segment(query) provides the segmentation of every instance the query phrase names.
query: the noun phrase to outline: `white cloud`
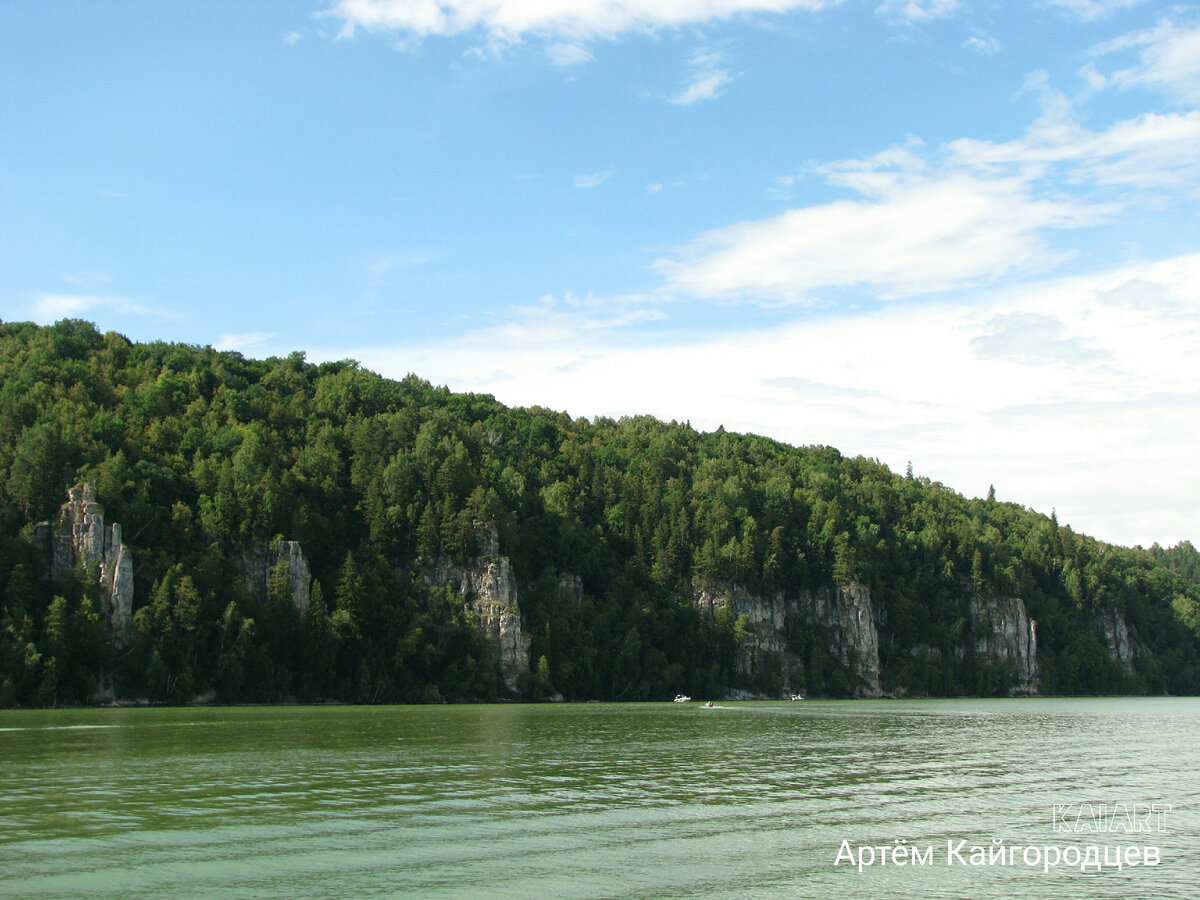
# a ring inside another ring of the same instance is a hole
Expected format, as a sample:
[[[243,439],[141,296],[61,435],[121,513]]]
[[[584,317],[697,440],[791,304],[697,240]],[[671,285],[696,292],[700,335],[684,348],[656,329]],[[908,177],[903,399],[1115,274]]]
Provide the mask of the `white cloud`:
[[[274,332],[247,332],[243,333],[224,333],[220,334],[217,341],[213,342],[212,347],[218,351],[239,351],[249,348],[259,347],[278,335]]]
[[[586,189],[596,187],[603,183],[616,174],[614,168],[594,173],[579,174],[575,175],[573,181],[575,187]]]
[[[1078,336],[1066,337],[1067,325],[1060,318],[1042,313],[1020,312],[1001,315],[986,323],[987,332],[972,339],[971,348],[980,359],[1000,359],[1040,365],[1087,363],[1112,360],[1112,352],[1095,347],[1091,341]]]
[[[1068,116],[1053,114],[1043,117],[1022,138],[1000,143],[963,139],[947,144],[951,164],[975,168],[1018,167],[1035,175],[1045,174],[1054,166],[1067,166],[1066,177],[1072,181],[1150,189],[1155,188],[1186,189],[1193,186],[1200,172],[1200,112],[1159,114],[1151,113],[1117,123],[1101,133],[1082,128]]]
[[[999,51],[1000,47],[999,43],[996,38],[989,36],[983,37],[975,35],[965,40],[964,45],[966,48],[987,56],[993,55]]]
[[[671,288],[701,297],[796,302],[808,301],[816,288],[865,284],[887,298],[984,284],[1010,272],[1044,270],[1060,259],[1039,238],[1042,229],[1075,227],[1099,221],[1100,211],[1064,197],[1038,197],[1029,180],[1019,175],[1000,175],[951,170],[928,172],[913,158],[898,169],[878,158],[862,166],[847,164],[825,170],[832,181],[854,188],[864,198],[790,210],[770,219],[739,223],[703,234],[673,258],[660,259],[654,264]]]
[[[671,102],[680,105],[690,105],[702,100],[712,100],[718,97],[721,89],[730,79],[729,73],[724,70],[714,70],[695,75],[685,89],[671,98]]]
[[[290,46],[295,44],[301,40],[302,34],[297,31],[290,31],[284,35],[283,40],[284,43]]]
[[[41,323],[49,323],[62,318],[78,317],[98,311],[109,311],[147,316],[164,316],[163,312],[125,297],[90,294],[69,294],[47,293],[41,295],[33,302],[34,319]]]
[[[689,74],[686,86],[669,99],[676,105],[690,105],[703,100],[713,100],[720,96],[721,89],[733,78],[729,71],[723,67],[724,57],[722,53],[703,50],[693,54],[689,64]]]
[[[66,317],[76,316],[86,312],[100,305],[112,302],[113,298],[108,298],[90,295],[44,294],[35,301],[34,307],[36,316],[39,321],[51,321]]]
[[[502,345],[524,347],[539,345],[564,345],[593,339],[633,325],[664,319],[665,315],[659,309],[645,305],[645,297],[596,298],[591,296],[581,298],[569,292],[560,299],[552,295],[542,296],[535,305],[514,307],[507,311],[501,323],[473,331],[462,339],[464,344]]]
[[[1200,472],[1190,460],[1200,442],[1200,391],[1195,380],[1200,350],[1200,254],[972,297],[972,301],[892,306],[871,314],[806,315],[771,327],[696,338],[677,334],[632,340],[642,306],[602,300],[547,299],[488,331],[436,344],[330,349],[318,358],[352,358],[396,378],[412,371],[457,390],[490,390],[505,404],[545,406],[587,416],[647,413],[666,419],[689,420],[698,428],[750,431],[796,444],[829,444],[848,454],[874,455],[901,472],[910,458],[917,472],[978,496],[993,482],[1002,499],[1018,500],[1104,539],[1126,543],[1173,542],[1195,535],[1195,510],[1200,500]],[[1023,327],[1035,341],[1029,348],[1020,341]]]
[[[1200,186],[1200,112],[1147,114],[1093,132],[1077,123],[1070,103],[1035,77],[1028,88],[1042,93],[1043,114],[1022,137],[1004,143],[961,138],[933,150],[914,140],[866,159],[842,161],[816,169],[828,182],[854,191],[854,198],[785,211],[771,218],[737,223],[708,232],[653,265],[672,289],[708,299],[808,302],[820,288],[864,286],[887,298],[991,284],[1003,276],[1048,270],[1065,258],[1048,242],[1051,233],[1107,222],[1135,203],[1169,203]]]
[[[356,30],[398,32],[418,37],[483,31],[494,44],[515,43],[528,35],[573,40],[612,37],[625,32],[684,26],[743,14],[780,13],[798,9],[818,10],[837,0],[640,0],[464,0],[341,0],[324,13],[342,22],[341,36],[351,36]]]
[[[86,270],[75,273],[65,273],[61,276],[62,280],[76,288],[87,290],[96,288],[109,282],[111,277],[106,273],[98,270]]]
[[[1166,19],[1154,28],[1130,34],[1098,47],[1095,52],[1100,57],[1131,49],[1139,49],[1139,64],[1115,72],[1107,78],[1107,83],[1122,87],[1142,85],[1161,90],[1189,104],[1200,104],[1200,26],[1181,27]]]
[[[1046,0],[1050,6],[1057,8],[1068,15],[1083,21],[1093,21],[1107,16],[1119,11],[1127,10],[1142,4],[1146,0]]]
[[[547,54],[554,65],[561,67],[565,67],[582,64],[590,61],[594,58],[592,52],[582,43],[576,41],[555,42],[546,48]]]
[[[912,24],[948,17],[954,14],[961,6],[960,0],[885,0],[876,9],[877,14],[889,20]]]

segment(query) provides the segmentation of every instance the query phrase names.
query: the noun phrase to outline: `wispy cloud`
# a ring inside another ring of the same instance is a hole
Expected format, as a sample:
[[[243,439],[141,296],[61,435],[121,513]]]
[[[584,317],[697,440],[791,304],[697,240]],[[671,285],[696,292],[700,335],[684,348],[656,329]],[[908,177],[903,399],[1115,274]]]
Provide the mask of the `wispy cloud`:
[[[676,105],[691,105],[699,101],[716,99],[725,85],[731,81],[732,77],[728,69],[724,68],[724,54],[710,50],[701,50],[694,52],[689,62],[689,72],[686,85],[669,100]]]
[[[796,399],[813,402],[825,401],[834,402],[843,402],[848,399],[859,400],[877,398],[885,396],[878,391],[854,387],[848,387],[797,377],[775,377],[762,379],[762,384],[769,388],[780,388],[791,392]]]
[[[961,6],[960,0],[885,0],[876,9],[877,14],[888,20],[908,24],[914,24],[952,16]]]
[[[103,310],[147,316],[166,317],[167,313],[148,305],[123,296],[84,294],[44,293],[34,301],[33,311],[36,322],[47,323],[63,318],[81,316]]]
[[[546,406],[588,416],[646,413],[669,419],[689,419],[697,428],[751,431],[798,444],[821,443],[880,458],[900,472],[910,458],[916,470],[970,494],[982,495],[992,482],[1003,495],[1044,510],[1056,506],[1061,520],[1110,541],[1172,543],[1194,532],[1195,497],[1200,495],[1200,472],[1189,460],[1200,440],[1200,394],[1194,382],[1200,343],[1200,254],[974,295],[969,301],[892,305],[873,313],[837,312],[779,321],[773,327],[699,336],[671,332],[669,320],[643,329],[636,313],[656,308],[597,299],[552,298],[510,313],[511,319],[468,339],[399,347],[331,348],[319,358],[353,358],[397,378],[412,370],[455,389],[490,390],[506,404]],[[1020,346],[1022,328],[1035,340],[1028,353]]]
[[[720,94],[721,88],[730,81],[730,74],[725,70],[715,70],[694,76],[686,88],[671,98],[671,102],[680,105],[690,105],[702,100],[709,100],[716,99]]]
[[[1045,0],[1049,5],[1074,18],[1084,21],[1094,21],[1108,16],[1116,12],[1126,10],[1143,4],[1147,0]]]
[[[71,273],[65,273],[61,276],[62,280],[76,288],[87,290],[95,289],[109,282],[111,277],[106,273],[98,270],[86,270],[81,272]]]
[[[102,305],[112,304],[118,299],[92,295],[43,294],[35,301],[34,308],[38,320],[44,322],[81,314]]]
[[[1200,111],[1146,114],[1094,132],[1080,124],[1070,101],[1047,86],[1044,78],[1033,78],[1025,89],[1040,92],[1043,112],[1022,137],[1004,143],[964,138],[931,148],[914,139],[868,158],[832,163],[815,169],[828,183],[851,190],[855,198],[788,210],[770,218],[737,223],[707,232],[654,264],[670,288],[702,298],[808,303],[821,288],[863,286],[885,299],[993,284],[1003,277],[1049,270],[1067,258],[1050,243],[1052,234],[1108,222],[1134,204],[1169,204],[1200,186]]]
[[[597,338],[635,325],[664,319],[665,315],[661,310],[637,297],[613,298],[580,297],[568,292],[560,298],[552,295],[543,296],[534,305],[513,307],[505,312],[502,322],[469,333],[463,337],[463,344],[490,344],[499,341],[511,346],[528,347],[541,344],[564,345]]]
[[[1105,78],[1107,83],[1118,87],[1145,86],[1160,90],[1188,104],[1200,104],[1200,25],[1180,26],[1167,18],[1154,28],[1133,33],[1102,45],[1093,52],[1100,58],[1136,49],[1139,58],[1136,64],[1115,71]]]
[[[372,277],[381,278],[397,270],[411,268],[425,265],[443,258],[445,254],[441,251],[429,248],[418,248],[378,254],[372,257],[366,262],[366,270]]]
[[[220,351],[240,351],[251,348],[260,347],[277,336],[276,332],[247,332],[243,333],[222,333],[212,345],[213,349]]]
[[[573,373],[593,362],[603,359],[602,354],[596,353],[583,355],[572,361],[555,367],[553,371],[557,374]]]
[[[532,2],[528,0],[494,0],[484,3],[477,0],[439,0],[435,3],[406,0],[341,0],[323,14],[341,21],[341,37],[351,36],[358,30],[399,33],[417,38],[434,35],[447,36],[470,32],[482,32],[492,44],[512,44],[528,36],[574,41],[614,37],[622,33],[685,26],[747,14],[788,12],[796,9],[819,10],[838,0],[690,0],[684,4],[675,0],[573,0],[566,2]]]
[[[1175,190],[1193,187],[1200,170],[1200,112],[1158,114],[1150,113],[1117,123],[1098,133],[1078,125],[1066,107],[1043,117],[1023,138],[997,143],[964,138],[947,144],[948,160],[952,165],[974,168],[1010,167],[1026,172],[1032,182],[1057,174],[1078,185],[1120,186],[1150,190],[1168,188]]]
[[[585,189],[594,188],[600,185],[615,175],[616,171],[613,169],[609,169],[602,171],[575,175],[573,181],[575,187]]]
[[[973,35],[964,42],[964,47],[986,56],[990,56],[996,54],[1000,49],[999,43],[995,37],[989,36],[985,36]]]
[[[590,61],[594,58],[592,53],[583,43],[576,41],[555,42],[546,48],[547,54],[554,65],[561,67],[567,67],[582,64]]]
[[[1078,336],[1066,336],[1067,326],[1061,319],[1051,315],[1023,312],[1002,315],[986,323],[987,333],[973,338],[971,342],[972,349],[980,358],[1008,360],[1039,365],[1058,364],[1079,365],[1111,360],[1114,356],[1110,350],[1097,348],[1088,339]]]
[[[824,168],[827,179],[857,191],[862,198],[791,210],[768,219],[735,224],[703,234],[673,257],[660,259],[654,264],[671,288],[701,297],[796,302],[809,301],[815,288],[866,285],[883,297],[900,297],[988,283],[1013,272],[1046,270],[1060,259],[1039,237],[1043,229],[1077,227],[1099,221],[1103,210],[1065,197],[1039,197],[1027,176],[969,171],[951,167],[931,168],[917,155],[903,149],[861,162],[850,162]]]

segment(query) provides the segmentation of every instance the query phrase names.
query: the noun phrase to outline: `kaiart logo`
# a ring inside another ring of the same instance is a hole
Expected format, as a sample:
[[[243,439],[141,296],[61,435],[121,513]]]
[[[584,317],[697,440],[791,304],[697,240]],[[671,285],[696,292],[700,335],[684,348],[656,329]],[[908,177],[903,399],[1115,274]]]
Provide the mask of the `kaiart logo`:
[[[1167,814],[1172,808],[1171,804],[1155,803],[1084,803],[1053,804],[1053,831],[1058,832],[1085,833],[1141,833],[1165,831]]]

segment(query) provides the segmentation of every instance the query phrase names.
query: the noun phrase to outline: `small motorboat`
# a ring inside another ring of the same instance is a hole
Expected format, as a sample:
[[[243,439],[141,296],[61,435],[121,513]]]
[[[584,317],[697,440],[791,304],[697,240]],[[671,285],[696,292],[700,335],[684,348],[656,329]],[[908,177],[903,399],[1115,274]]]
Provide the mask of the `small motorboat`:
[[[710,700],[705,703],[703,708],[708,709],[714,708],[714,703]]]
[[[805,699],[803,695],[797,694],[790,694],[790,701],[802,701]]]
[[[678,703],[683,703],[690,702],[692,698],[690,696],[680,693],[675,696],[673,702]]]

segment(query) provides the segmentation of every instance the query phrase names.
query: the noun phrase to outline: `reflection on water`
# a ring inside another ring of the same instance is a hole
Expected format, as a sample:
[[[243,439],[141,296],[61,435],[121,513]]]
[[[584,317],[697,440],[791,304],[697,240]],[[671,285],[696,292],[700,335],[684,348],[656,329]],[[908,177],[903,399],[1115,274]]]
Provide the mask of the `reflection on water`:
[[[80,710],[0,712],[0,896],[25,897],[698,897],[1193,897],[1200,870],[1200,701],[1192,699],[1049,700],[747,703],[706,710],[695,704]],[[1008,866],[947,866],[946,840],[971,844],[1157,846],[1162,865],[1100,872]],[[1054,833],[1055,804],[1170,803],[1166,830],[1147,835]],[[889,844],[936,848],[933,866],[857,868],[834,864],[841,845]]]

